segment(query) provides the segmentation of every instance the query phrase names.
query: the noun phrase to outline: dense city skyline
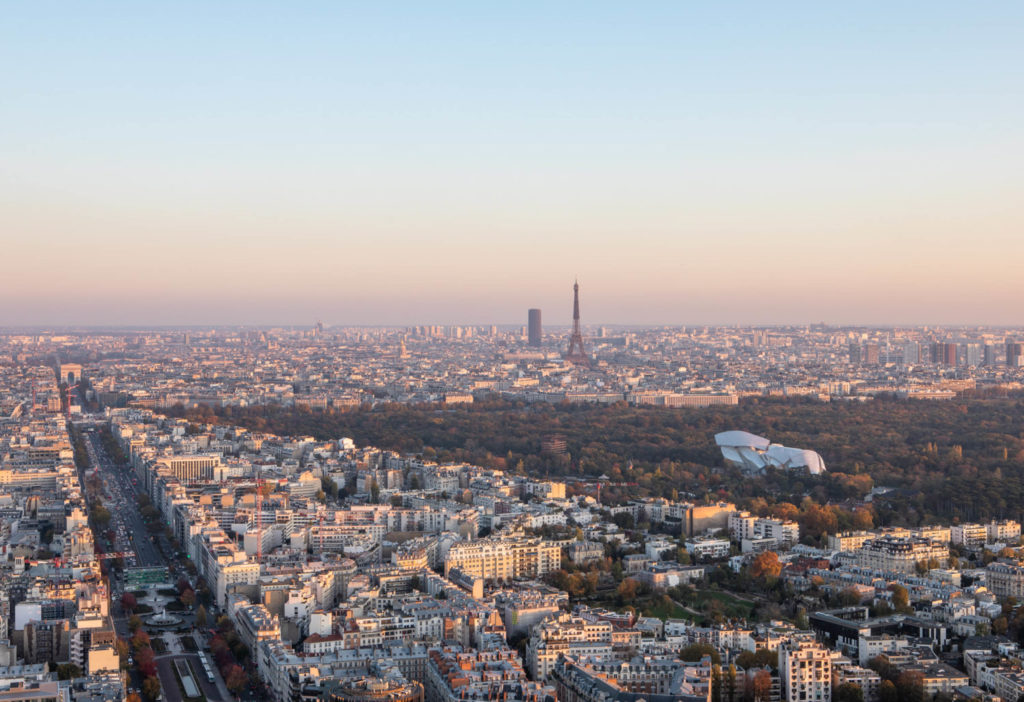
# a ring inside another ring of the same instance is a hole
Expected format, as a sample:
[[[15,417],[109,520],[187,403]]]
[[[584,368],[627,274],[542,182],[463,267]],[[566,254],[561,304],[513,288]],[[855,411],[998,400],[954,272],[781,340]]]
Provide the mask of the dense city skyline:
[[[1019,314],[1024,145],[1024,5],[1018,3],[588,2],[154,2],[44,0],[5,4],[0,34],[0,416],[0,702],[1024,702],[1024,318]]]
[[[469,698],[532,702],[760,702],[872,702],[1024,699],[1024,547],[1024,441],[1019,428],[1024,384],[1024,345],[1007,329],[711,328],[600,331],[567,347],[563,335],[516,328],[429,325],[403,329],[333,328],[0,333],[0,634],[0,683],[12,702],[46,697],[67,702],[294,702],[460,702]]]
[[[36,3],[8,7],[0,34],[0,62],[7,100],[0,117],[0,219],[9,267],[0,281],[1,324],[336,324],[519,323],[528,307],[540,307],[551,324],[570,323],[570,280],[580,277],[584,323],[685,324],[716,323],[1015,324],[1017,263],[1024,250],[1020,229],[1021,94],[1012,67],[1022,64],[1022,8],[1008,3],[979,10],[952,3],[894,6],[689,7],[671,4],[489,7],[458,5],[448,15],[410,3],[401,10],[312,2],[302,7],[108,4],[98,7]]]

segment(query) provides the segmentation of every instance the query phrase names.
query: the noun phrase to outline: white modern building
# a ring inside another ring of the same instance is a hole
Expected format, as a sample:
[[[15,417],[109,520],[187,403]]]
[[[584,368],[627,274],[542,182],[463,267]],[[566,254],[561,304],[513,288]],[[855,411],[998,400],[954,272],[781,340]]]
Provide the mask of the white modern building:
[[[772,442],[768,439],[743,431],[727,431],[716,434],[715,439],[722,452],[725,460],[751,472],[762,472],[768,467],[791,470],[806,470],[812,474],[820,474],[826,472],[825,463],[819,454],[811,450],[786,447]]]

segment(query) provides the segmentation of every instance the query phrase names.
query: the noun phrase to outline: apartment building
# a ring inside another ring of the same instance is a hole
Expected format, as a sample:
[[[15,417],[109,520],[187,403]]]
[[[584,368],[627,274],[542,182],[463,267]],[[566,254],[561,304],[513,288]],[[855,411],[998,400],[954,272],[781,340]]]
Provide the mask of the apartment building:
[[[863,700],[870,702],[879,700],[879,690],[881,686],[881,678],[878,673],[870,669],[851,665],[836,669],[836,685],[851,684],[857,685],[863,691]]]
[[[498,649],[486,651],[463,651],[457,648],[445,648],[429,650],[425,680],[425,701],[430,702],[457,702],[468,699],[498,700],[507,699],[543,699],[548,691],[537,683],[530,683],[520,665],[518,656],[513,649]]]
[[[987,543],[1008,543],[1013,544],[1019,542],[1021,535],[1021,527],[1020,523],[1014,520],[1004,520],[1000,521],[993,521],[986,525]]]
[[[465,574],[484,578],[501,579],[535,578],[546,574],[560,567],[561,548],[556,544],[548,543],[538,539],[496,539],[468,542],[458,542],[450,547],[445,564],[445,575],[455,568]]]
[[[574,543],[567,548],[568,556],[572,562],[578,565],[582,565],[594,561],[599,561],[605,559],[605,552],[604,545],[598,542],[588,541],[580,541]]]
[[[729,516],[728,527],[731,538],[737,541],[757,541],[764,540],[768,546],[781,548],[789,548],[799,542],[799,525],[794,521],[771,518],[755,517],[747,511],[733,513]]]
[[[208,480],[213,477],[214,468],[220,464],[220,456],[184,455],[160,457],[156,461],[156,469],[163,468],[176,478],[187,481]]]
[[[792,637],[779,647],[779,671],[782,688],[782,699],[786,702],[830,702],[832,698],[832,659],[830,651],[810,637]]]
[[[867,541],[877,538],[877,534],[867,531],[852,531],[828,536],[827,545],[830,550],[841,551],[854,551],[860,549]]]
[[[950,528],[951,542],[955,545],[962,546],[969,549],[980,549],[987,543],[988,535],[988,531],[986,525],[978,524],[964,524],[962,525],[955,525]]]
[[[239,549],[221,530],[205,536],[198,545],[198,563],[199,571],[211,586],[218,606],[224,606],[231,587],[240,584],[251,585],[257,583],[260,572],[260,565],[254,561],[250,561],[244,551]]]
[[[675,702],[711,702],[712,659],[708,655],[698,663],[687,663],[674,656],[648,656],[636,656],[629,661],[615,660],[588,660],[578,662],[566,659],[559,661],[552,674],[557,687],[557,699],[563,702],[636,702],[643,700],[671,700]]]
[[[553,669],[560,656],[570,656],[577,660],[584,656],[610,656],[612,652],[613,627],[610,622],[601,620],[591,620],[564,613],[550,616],[532,630],[526,649],[525,664],[535,680],[545,680]]]
[[[727,557],[730,552],[731,545],[729,540],[720,538],[710,537],[700,537],[702,538],[690,539],[685,542],[685,548],[692,558],[697,559],[714,559]]]
[[[937,562],[941,568],[949,564],[949,547],[938,542],[913,536],[903,537],[884,536],[866,541],[856,553],[856,565],[873,570],[910,575],[914,573],[919,563]]]
[[[986,585],[991,592],[1000,598],[1013,597],[1024,600],[1024,565],[1001,562],[993,562],[986,567]]]

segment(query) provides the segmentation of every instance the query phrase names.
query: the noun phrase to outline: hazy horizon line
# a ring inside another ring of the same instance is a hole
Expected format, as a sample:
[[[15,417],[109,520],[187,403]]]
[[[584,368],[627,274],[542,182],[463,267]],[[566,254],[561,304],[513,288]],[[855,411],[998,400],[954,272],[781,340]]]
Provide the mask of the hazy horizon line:
[[[633,330],[710,327],[744,329],[784,329],[798,327],[810,327],[840,329],[902,330],[909,329],[983,329],[1024,330],[1024,324],[982,323],[906,323],[832,322],[817,321],[809,322],[744,323],[740,322],[672,322],[643,324],[616,322],[581,323],[583,330],[600,327]],[[242,330],[263,330],[282,329],[291,331],[316,329],[317,322],[309,323],[196,323],[142,324],[138,323],[118,324],[20,324],[0,325],[0,333],[31,331],[36,332],[80,332],[121,330],[131,331]],[[421,327],[464,328],[496,327],[506,330],[525,328],[528,324],[513,322],[418,322],[401,324],[391,323],[323,323],[323,330],[363,329],[400,330]],[[543,324],[544,329],[571,329],[572,323],[563,324]]]

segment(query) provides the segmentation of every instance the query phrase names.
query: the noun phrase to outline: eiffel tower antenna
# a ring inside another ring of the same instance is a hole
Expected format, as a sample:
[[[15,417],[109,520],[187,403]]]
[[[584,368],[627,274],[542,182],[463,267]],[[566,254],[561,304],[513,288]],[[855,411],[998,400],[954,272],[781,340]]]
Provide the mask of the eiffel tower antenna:
[[[579,287],[577,278],[574,283],[573,325],[568,348],[563,358],[575,365],[589,367],[590,360],[584,349],[583,339],[580,326],[579,297]]]

